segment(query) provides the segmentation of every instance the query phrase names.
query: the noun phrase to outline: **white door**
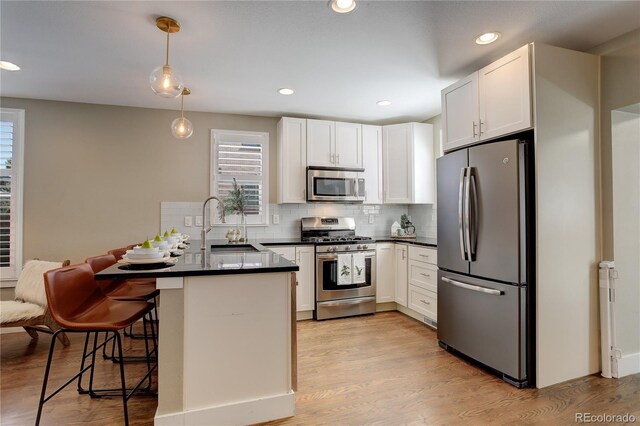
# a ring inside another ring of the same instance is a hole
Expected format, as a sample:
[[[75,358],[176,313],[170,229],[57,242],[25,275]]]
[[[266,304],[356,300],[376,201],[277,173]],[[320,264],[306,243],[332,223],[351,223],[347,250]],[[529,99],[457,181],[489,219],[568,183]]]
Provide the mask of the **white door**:
[[[365,184],[365,199],[364,204],[382,204],[382,126],[362,125],[363,164],[365,170],[364,174]]]
[[[443,148],[445,152],[456,148],[470,144],[479,140],[479,115],[478,92],[478,73],[476,72],[448,87],[442,90],[441,98],[442,108],[443,144]]]
[[[479,71],[480,129],[480,140],[488,139],[526,129],[532,126],[531,113],[529,46],[525,46],[509,54]]]
[[[376,251],[376,302],[378,303],[395,302],[395,244],[378,244]]]
[[[278,203],[306,203],[306,168],[307,162],[306,119],[290,118],[284,116],[278,124]]]
[[[383,126],[383,170],[384,192],[384,203],[406,204],[411,203],[413,166],[412,155],[412,142],[413,134],[411,124],[400,124],[400,125]]]
[[[317,120],[307,120],[307,166],[322,166],[335,167],[335,122],[331,121]]]
[[[362,125],[355,123],[335,122],[335,165],[339,167],[350,168],[363,168],[362,130]]]
[[[405,307],[408,305],[408,275],[407,277],[408,260],[407,245],[395,245],[395,302]]]
[[[296,256],[296,262],[300,269],[297,273],[297,311],[310,311],[315,309],[315,270],[314,266],[315,252],[313,246],[300,246],[295,248]]]

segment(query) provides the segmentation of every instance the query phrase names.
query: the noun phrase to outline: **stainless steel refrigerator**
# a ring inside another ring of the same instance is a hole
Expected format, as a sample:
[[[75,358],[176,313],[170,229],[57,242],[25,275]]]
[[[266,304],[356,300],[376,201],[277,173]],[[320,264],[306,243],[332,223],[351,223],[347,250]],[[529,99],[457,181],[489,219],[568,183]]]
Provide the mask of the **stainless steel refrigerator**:
[[[532,144],[523,140],[508,140],[479,145],[448,153],[437,160],[438,300],[438,339],[441,346],[452,352],[462,354],[499,373],[504,380],[519,387],[533,384],[534,296],[533,255],[535,251],[534,237]]]

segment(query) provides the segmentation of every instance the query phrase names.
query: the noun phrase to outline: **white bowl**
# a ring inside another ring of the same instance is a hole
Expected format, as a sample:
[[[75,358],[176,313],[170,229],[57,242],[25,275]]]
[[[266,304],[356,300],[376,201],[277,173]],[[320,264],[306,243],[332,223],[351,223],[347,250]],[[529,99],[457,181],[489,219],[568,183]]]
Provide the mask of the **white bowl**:
[[[176,244],[180,241],[179,240],[178,238],[170,237],[163,237],[163,241],[164,240],[171,245]]]
[[[172,246],[168,242],[163,240],[164,241],[157,242],[159,241],[153,241],[151,242],[153,246],[161,250],[167,250]]]

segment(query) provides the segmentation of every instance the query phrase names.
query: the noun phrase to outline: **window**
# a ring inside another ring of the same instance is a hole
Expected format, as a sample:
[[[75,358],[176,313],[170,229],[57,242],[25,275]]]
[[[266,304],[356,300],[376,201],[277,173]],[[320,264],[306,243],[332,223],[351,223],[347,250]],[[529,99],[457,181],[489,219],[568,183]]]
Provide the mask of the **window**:
[[[219,130],[213,129],[212,133],[211,150],[211,194],[224,199],[232,189],[234,178],[240,187],[245,190],[247,202],[246,215],[248,225],[268,225],[268,188],[269,184],[268,179],[268,154],[269,134],[264,132],[250,132]],[[227,215],[227,223],[240,223],[240,217]],[[220,224],[218,215],[211,213],[213,223]]]
[[[3,280],[15,280],[20,272],[22,261],[21,245],[22,241],[22,180],[23,158],[23,134],[24,110],[0,108],[0,275]]]

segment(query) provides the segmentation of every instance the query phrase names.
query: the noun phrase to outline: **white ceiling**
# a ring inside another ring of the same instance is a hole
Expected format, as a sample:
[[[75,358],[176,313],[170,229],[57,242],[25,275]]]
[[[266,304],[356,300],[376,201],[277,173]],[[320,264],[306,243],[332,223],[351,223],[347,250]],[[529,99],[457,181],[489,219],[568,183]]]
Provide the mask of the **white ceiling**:
[[[149,73],[164,61],[165,35],[154,26],[157,15],[169,15],[181,22],[182,30],[171,39],[171,62],[194,93],[185,100],[187,110],[278,116],[287,115],[336,118],[381,123],[409,120],[423,120],[440,113],[440,90],[461,77],[528,42],[535,41],[584,51],[640,26],[639,2],[538,1],[458,2],[360,1],[355,12],[341,16],[331,11],[326,1],[286,1],[168,2],[162,1],[40,2],[0,1],[0,57],[21,65],[21,72],[1,71],[0,95],[7,96],[172,109],[179,109],[179,100],[165,100],[153,94],[148,83]],[[493,45],[477,46],[473,41],[477,35],[488,30],[500,30],[504,36]],[[275,91],[282,86],[296,89],[296,95],[285,97]],[[394,102],[391,107],[379,107],[374,102],[385,98]]]

